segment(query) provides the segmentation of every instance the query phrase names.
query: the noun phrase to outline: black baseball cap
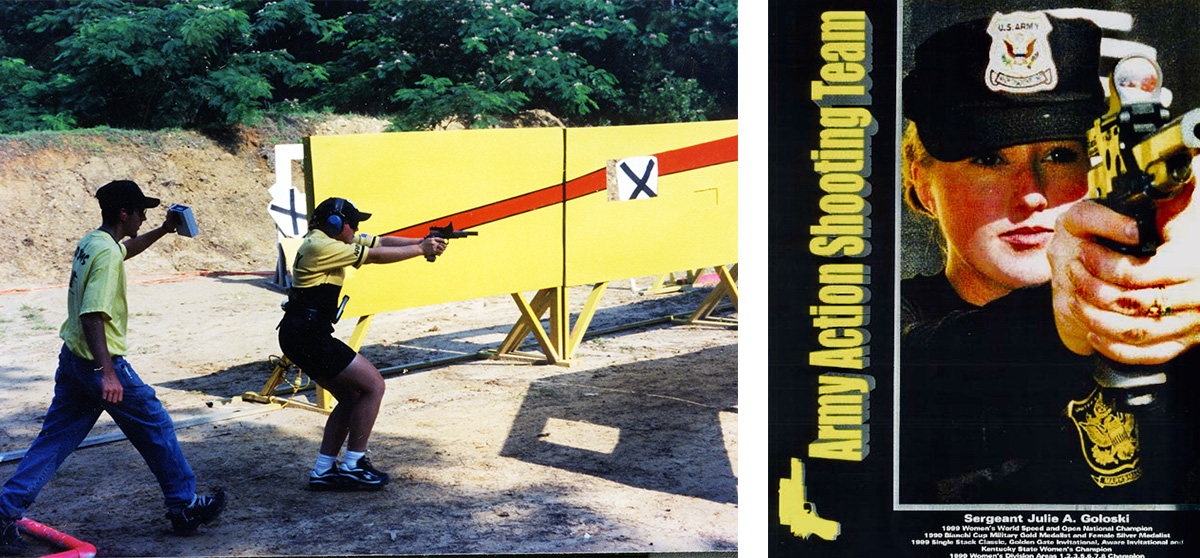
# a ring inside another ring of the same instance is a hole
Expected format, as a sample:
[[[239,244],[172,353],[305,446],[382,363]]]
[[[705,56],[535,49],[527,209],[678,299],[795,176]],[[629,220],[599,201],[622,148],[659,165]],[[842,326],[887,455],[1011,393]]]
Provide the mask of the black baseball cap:
[[[371,214],[358,210],[350,201],[343,198],[332,197],[323,201],[314,209],[312,221],[316,223],[324,223],[331,215],[340,214],[346,224],[355,225],[370,218]],[[341,206],[339,211],[339,201]]]
[[[116,180],[108,183],[98,189],[95,195],[102,209],[141,209],[157,207],[160,203],[160,199],[145,196],[138,185],[134,182],[129,180]]]
[[[944,161],[957,161],[1005,147],[1041,141],[1064,140],[1086,140],[1086,132],[1107,107],[1099,74],[1101,30],[1087,19],[1061,19],[1042,12],[1014,12],[956,24],[932,35],[915,50],[914,67],[903,80],[903,109],[906,117],[915,122],[920,140],[932,157]]]

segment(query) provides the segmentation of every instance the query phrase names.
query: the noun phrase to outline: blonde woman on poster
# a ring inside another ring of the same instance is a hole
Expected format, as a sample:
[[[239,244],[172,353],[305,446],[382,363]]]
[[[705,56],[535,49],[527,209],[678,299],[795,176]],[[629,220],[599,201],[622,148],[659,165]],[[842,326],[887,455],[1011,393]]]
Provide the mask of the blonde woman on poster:
[[[998,12],[992,16],[953,25],[932,35],[916,48],[913,66],[904,79],[903,193],[911,209],[935,220],[946,259],[942,272],[901,282],[900,502],[905,503],[1185,503],[1197,500],[1195,376],[1179,370],[1196,369],[1194,347],[1200,330],[1200,268],[1181,256],[1200,241],[1190,181],[1171,199],[1157,204],[1161,243],[1155,256],[1124,255],[1111,246],[1137,243],[1139,232],[1131,219],[1085,198],[1088,193],[1088,131],[1109,106],[1101,84],[1100,29],[1087,19],[1056,17],[1045,12]],[[1152,404],[1129,408],[1118,393],[1097,384],[1095,352],[1124,364],[1160,366],[1169,380],[1156,388]]]

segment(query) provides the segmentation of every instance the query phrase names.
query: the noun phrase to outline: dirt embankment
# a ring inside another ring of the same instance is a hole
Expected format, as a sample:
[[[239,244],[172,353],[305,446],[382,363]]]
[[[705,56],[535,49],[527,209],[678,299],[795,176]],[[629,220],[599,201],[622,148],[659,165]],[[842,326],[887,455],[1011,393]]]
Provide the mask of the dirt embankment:
[[[70,264],[70,255],[81,236],[100,224],[100,212],[93,195],[100,186],[114,179],[131,179],[140,184],[147,195],[191,207],[204,234],[196,239],[170,236],[128,264],[129,274],[166,273],[197,271],[259,271],[273,269],[276,261],[274,225],[266,211],[271,198],[267,190],[275,182],[274,145],[300,142],[305,135],[381,132],[388,122],[376,119],[331,117],[323,119],[292,119],[271,121],[257,128],[241,128],[225,137],[209,137],[193,131],[143,132],[100,130],[69,134],[33,134],[0,138],[0,206],[5,207],[5,218],[0,221],[0,235],[8,241],[0,244],[0,283],[11,287],[65,282]],[[146,227],[157,226],[165,216],[163,209],[150,210]],[[302,188],[300,165],[294,162],[293,183]]]

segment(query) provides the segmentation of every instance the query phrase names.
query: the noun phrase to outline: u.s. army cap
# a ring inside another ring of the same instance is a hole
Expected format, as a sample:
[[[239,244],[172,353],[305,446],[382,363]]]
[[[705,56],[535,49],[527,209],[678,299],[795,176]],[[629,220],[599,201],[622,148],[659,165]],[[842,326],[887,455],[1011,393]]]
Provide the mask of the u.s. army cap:
[[[1101,31],[1094,23],[1083,19],[1060,19],[1041,12],[1014,12],[952,25],[932,35],[916,49],[913,68],[903,80],[903,109],[906,117],[916,123],[919,138],[932,157],[945,161],[957,161],[1005,147],[1041,141],[1085,139],[1087,130],[1106,108],[1099,76]]]

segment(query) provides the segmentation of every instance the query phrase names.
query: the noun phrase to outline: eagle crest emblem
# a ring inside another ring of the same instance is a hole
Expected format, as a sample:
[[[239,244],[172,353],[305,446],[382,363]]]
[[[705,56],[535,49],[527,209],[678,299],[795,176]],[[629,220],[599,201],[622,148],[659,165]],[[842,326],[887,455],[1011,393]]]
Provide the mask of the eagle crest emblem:
[[[1091,478],[1101,487],[1114,487],[1132,482],[1141,477],[1139,434],[1136,418],[1133,414],[1116,410],[1111,403],[1105,400],[1101,389],[1097,388],[1083,401],[1071,401],[1068,407],[1068,414],[1078,430],[1083,456],[1091,471]]]
[[[1012,93],[1030,93],[1055,89],[1058,83],[1058,71],[1052,55],[1048,37],[1053,26],[1043,12],[1015,12],[1007,14],[995,13],[987,26],[992,40],[989,52],[989,61],[984,78],[986,86],[993,91]]]

